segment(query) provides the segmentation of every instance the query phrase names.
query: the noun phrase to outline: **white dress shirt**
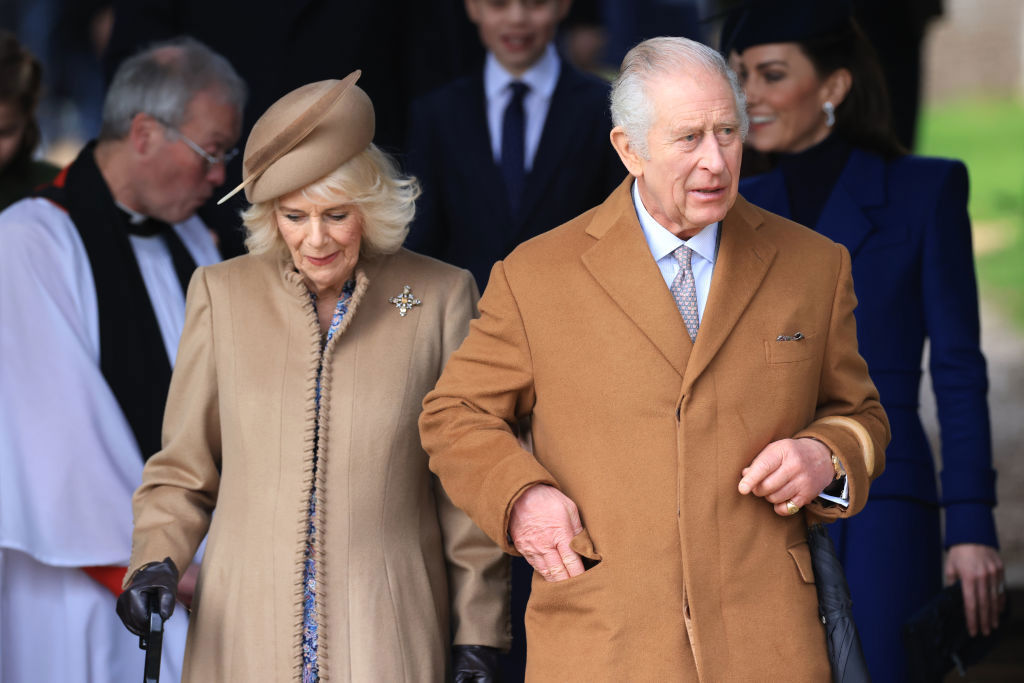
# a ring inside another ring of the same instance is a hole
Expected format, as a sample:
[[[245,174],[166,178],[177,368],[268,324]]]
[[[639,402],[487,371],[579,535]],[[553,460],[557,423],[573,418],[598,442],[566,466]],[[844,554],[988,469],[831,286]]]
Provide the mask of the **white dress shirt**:
[[[684,241],[659,224],[649,213],[641,200],[636,179],[631,188],[634,207],[650,251],[669,289],[680,267],[672,253],[678,246],[686,244],[693,252],[691,262],[697,297],[698,319],[702,322],[710,288],[717,255],[718,237],[720,223],[716,222],[707,226],[688,240]],[[847,508],[849,502],[848,478],[846,479],[842,493],[837,497],[820,492],[819,497]]]
[[[492,53],[488,52],[484,69],[484,87],[487,104],[487,117],[493,155],[495,162],[500,162],[502,129],[504,113],[512,95],[510,84],[517,80],[528,85],[529,89],[524,97],[525,129],[524,134],[525,144],[524,155],[525,171],[529,172],[532,167],[554,91],[560,74],[561,62],[553,45],[549,43],[542,57],[534,65],[518,78],[513,77],[500,64]]]
[[[632,188],[632,196],[635,209],[650,251],[668,287],[670,287],[680,267],[671,253],[682,244],[692,249],[691,266],[693,272],[697,296],[698,319],[702,321],[708,297],[717,254],[719,223],[710,224],[688,240],[683,240],[662,226],[649,214],[640,197],[637,183],[635,179]]]

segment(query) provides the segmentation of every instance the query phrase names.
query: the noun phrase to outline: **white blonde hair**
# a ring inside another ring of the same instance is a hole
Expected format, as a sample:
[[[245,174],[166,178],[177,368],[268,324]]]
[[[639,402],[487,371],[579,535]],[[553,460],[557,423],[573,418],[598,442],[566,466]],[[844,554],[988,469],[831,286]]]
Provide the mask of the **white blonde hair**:
[[[384,255],[396,252],[403,244],[415,212],[415,200],[420,194],[420,186],[415,178],[402,175],[393,159],[371,143],[369,147],[322,178],[301,189],[302,195],[309,201],[355,206],[362,220],[362,233],[360,256]],[[275,214],[279,197],[252,205],[240,214],[247,232],[245,244],[249,252],[255,254],[274,252],[286,258],[290,253],[278,229]]]
[[[653,104],[646,88],[654,76],[675,74],[688,67],[701,68],[710,73],[720,75],[729,83],[736,105],[742,139],[746,138],[749,126],[745,96],[735,74],[716,50],[699,42],[681,37],[657,37],[641,42],[630,50],[623,59],[619,75],[613,83],[610,95],[610,106],[613,125],[621,127],[636,150],[645,159],[649,158],[648,135],[654,120]]]

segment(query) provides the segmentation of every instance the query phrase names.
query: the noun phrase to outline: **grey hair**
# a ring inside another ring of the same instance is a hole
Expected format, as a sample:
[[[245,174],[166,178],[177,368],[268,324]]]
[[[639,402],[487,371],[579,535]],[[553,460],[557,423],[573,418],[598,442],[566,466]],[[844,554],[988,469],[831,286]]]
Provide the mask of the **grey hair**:
[[[685,68],[701,68],[710,73],[720,75],[730,84],[740,121],[741,138],[745,140],[749,127],[745,96],[736,75],[717,51],[699,42],[681,37],[655,37],[642,42],[631,49],[623,59],[619,75],[613,83],[610,96],[610,106],[613,125],[621,127],[625,131],[630,143],[644,159],[649,158],[648,135],[654,119],[654,109],[646,87],[654,76],[677,73]]]
[[[196,94],[209,89],[216,89],[226,102],[234,106],[241,115],[247,96],[247,85],[226,59],[202,43],[190,37],[181,37],[155,44],[125,60],[116,71],[104,101],[99,140],[117,140],[126,137],[136,114],[145,113],[170,126],[179,127],[183,122],[187,107]]]
[[[415,200],[420,194],[420,186],[415,178],[402,175],[393,159],[371,143],[369,147],[321,179],[303,188],[302,193],[307,200],[329,204],[337,203],[356,206],[362,220],[361,256],[396,253],[402,245],[415,212]],[[250,206],[240,214],[248,234],[244,243],[251,254],[275,253],[285,259],[290,253],[278,229],[275,214],[279,197]]]

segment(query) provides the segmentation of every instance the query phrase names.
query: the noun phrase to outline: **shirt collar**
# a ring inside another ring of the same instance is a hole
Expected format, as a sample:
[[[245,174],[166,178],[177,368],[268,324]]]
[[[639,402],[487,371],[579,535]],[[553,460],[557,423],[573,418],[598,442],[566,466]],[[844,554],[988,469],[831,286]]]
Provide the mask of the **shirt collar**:
[[[527,84],[530,88],[529,92],[547,98],[551,96],[556,86],[560,72],[561,63],[553,44],[549,42],[543,55],[534,65],[518,78],[514,77],[502,67],[493,53],[488,52],[484,69],[484,85],[486,97],[490,101],[501,95],[513,80],[518,80]]]
[[[127,215],[130,223],[134,225],[140,224],[147,220],[147,216],[136,211],[128,207],[115,199],[115,205]]]
[[[684,241],[662,226],[652,217],[644,206],[639,194],[637,180],[633,181],[631,191],[634,207],[650,251],[656,262],[670,254],[678,247],[684,244],[710,263],[714,264],[716,259],[717,236],[720,223],[716,222],[707,226],[688,240]]]

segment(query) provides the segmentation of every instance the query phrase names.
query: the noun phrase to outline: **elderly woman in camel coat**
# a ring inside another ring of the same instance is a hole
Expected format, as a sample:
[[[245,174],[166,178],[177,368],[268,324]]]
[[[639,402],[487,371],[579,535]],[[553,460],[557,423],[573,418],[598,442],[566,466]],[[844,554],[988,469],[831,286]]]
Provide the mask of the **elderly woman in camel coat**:
[[[423,396],[432,388],[451,352],[460,344],[475,313],[476,288],[469,273],[401,249],[418,190],[372,142],[374,116],[370,100],[354,83],[358,72],[343,80],[305,85],[276,102],[255,125],[246,146],[244,188],[252,206],[244,215],[251,254],[197,272],[189,288],[186,323],[168,400],[162,450],[149,461],[134,500],[133,554],[118,609],[131,631],[145,629],[147,600],[156,595],[163,615],[170,617],[178,575],[206,533],[209,539],[194,601],[184,673],[185,680],[218,681],[436,681],[488,670],[497,651],[508,646],[507,566],[501,551],[454,506],[429,471],[415,425]]]

